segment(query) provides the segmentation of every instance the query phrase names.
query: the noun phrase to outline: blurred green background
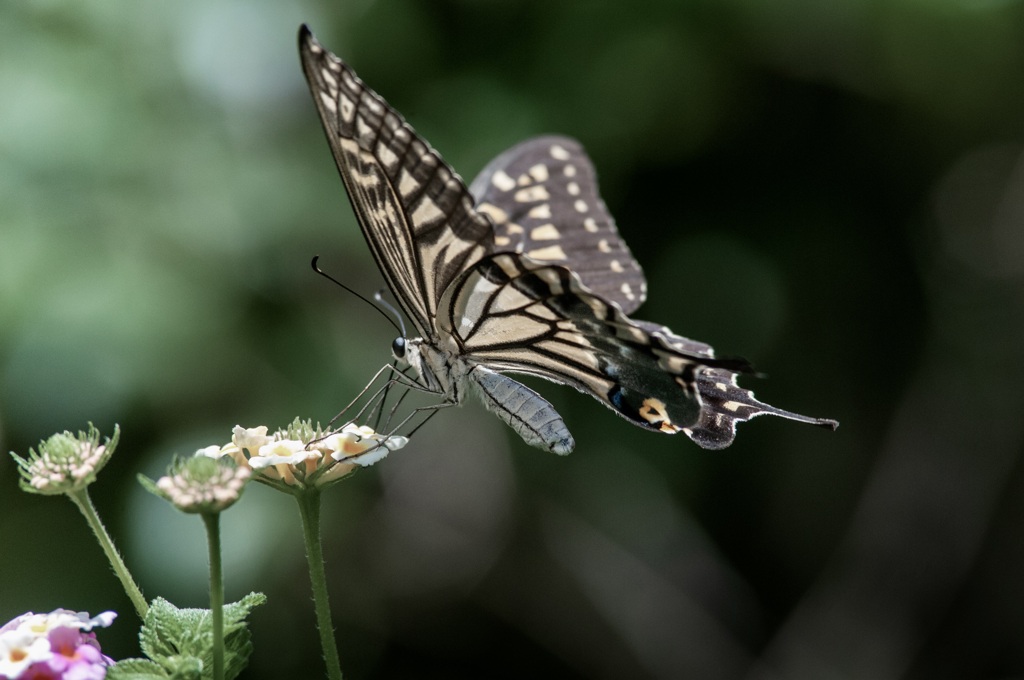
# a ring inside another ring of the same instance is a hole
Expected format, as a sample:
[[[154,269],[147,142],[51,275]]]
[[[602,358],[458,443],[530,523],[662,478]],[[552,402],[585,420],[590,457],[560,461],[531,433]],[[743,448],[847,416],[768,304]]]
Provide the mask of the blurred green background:
[[[734,446],[707,453],[684,438],[646,434],[571,389],[543,385],[579,442],[568,459],[531,449],[477,404],[440,414],[402,451],[337,488],[325,499],[326,550],[343,665],[351,678],[1024,678],[1024,121],[1024,4],[1011,0],[521,2],[510,0],[361,0],[350,2],[16,0],[0,4],[0,450],[23,452],[56,430],[122,425],[122,444],[93,493],[146,593],[189,607],[205,605],[205,553],[199,524],[138,489],[135,474],[159,475],[173,454],[228,440],[233,424],[283,426],[296,415],[328,421],[388,357],[393,331],[375,312],[309,271],[310,258],[367,295],[382,285],[344,195],[299,67],[295,32],[302,21],[398,108],[468,181],[496,153],[530,135],[557,132],[580,138],[596,162],[605,199],[650,280],[650,299],[638,315],[752,360],[770,379],[744,378],[769,404],[842,421],[836,434],[767,417],[741,426]],[[0,619],[59,607],[121,613],[100,641],[115,658],[137,655],[137,620],[71,503],[18,492],[11,460],[0,460]],[[297,515],[290,499],[253,486],[225,519],[228,596],[262,589],[271,601],[255,613],[251,678],[322,676]]]

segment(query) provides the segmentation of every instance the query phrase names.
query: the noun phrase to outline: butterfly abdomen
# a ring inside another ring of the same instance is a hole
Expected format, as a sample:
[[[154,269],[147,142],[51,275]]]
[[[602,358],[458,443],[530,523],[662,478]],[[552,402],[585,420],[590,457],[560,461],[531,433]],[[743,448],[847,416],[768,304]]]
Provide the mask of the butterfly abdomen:
[[[469,373],[471,381],[485,406],[518,433],[528,444],[562,455],[570,453],[575,448],[575,443],[565,424],[552,405],[535,392],[519,382],[477,365]]]

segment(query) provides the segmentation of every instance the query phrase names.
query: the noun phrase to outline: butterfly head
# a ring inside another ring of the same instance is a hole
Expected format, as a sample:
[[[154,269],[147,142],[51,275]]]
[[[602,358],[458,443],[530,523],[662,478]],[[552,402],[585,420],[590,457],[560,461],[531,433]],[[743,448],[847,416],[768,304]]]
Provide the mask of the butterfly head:
[[[407,343],[406,338],[402,336],[398,336],[394,340],[391,347],[393,356],[396,360],[402,363],[407,363]]]
[[[404,368],[410,368],[417,377],[417,381],[432,391],[437,391],[438,384],[431,367],[425,359],[423,339],[419,338],[407,338],[403,336],[398,336],[393,340],[391,349],[393,357],[399,366]]]

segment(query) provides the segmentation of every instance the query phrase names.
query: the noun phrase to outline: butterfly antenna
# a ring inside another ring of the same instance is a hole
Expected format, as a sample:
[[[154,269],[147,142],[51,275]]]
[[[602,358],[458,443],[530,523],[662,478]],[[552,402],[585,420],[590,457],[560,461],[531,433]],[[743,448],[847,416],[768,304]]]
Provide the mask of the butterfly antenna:
[[[381,289],[374,294],[374,300],[379,304],[389,310],[397,320],[400,327],[400,331],[403,337],[408,337],[406,331],[404,324],[404,320],[401,314],[396,308],[383,298],[383,290]]]
[[[317,263],[320,255],[317,255],[312,258],[311,265],[315,272],[324,277],[368,304],[372,307],[392,324],[404,337],[405,335],[404,324],[400,326],[383,310],[366,297],[336,279],[318,267]],[[394,307],[380,300],[378,291],[374,298],[381,302],[390,312],[395,313]]]

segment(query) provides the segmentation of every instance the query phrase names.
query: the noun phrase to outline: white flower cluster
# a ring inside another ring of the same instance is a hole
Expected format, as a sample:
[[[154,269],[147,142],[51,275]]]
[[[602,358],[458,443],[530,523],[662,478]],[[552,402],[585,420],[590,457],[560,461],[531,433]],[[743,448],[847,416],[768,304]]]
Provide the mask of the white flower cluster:
[[[402,436],[383,436],[367,426],[346,425],[339,431],[324,436],[319,430],[297,420],[289,430],[280,430],[269,436],[267,426],[252,428],[234,427],[231,443],[220,447],[213,446],[197,451],[197,455],[212,458],[229,456],[241,467],[250,468],[264,479],[289,485],[310,482],[319,487],[343,477],[358,467],[370,466],[390,453],[405,446],[409,439]]]
[[[248,468],[220,464],[207,458],[190,460],[156,482],[156,488],[181,511],[193,513],[202,512],[210,513],[223,511],[238,500],[246,482],[252,474]]]
[[[72,455],[58,458],[47,452],[42,453],[29,467],[31,478],[30,484],[37,489],[41,490],[53,485],[71,483],[76,484],[82,482],[95,473],[103,457],[106,447],[101,445],[93,449],[86,441],[77,445]]]
[[[21,485],[24,490],[45,495],[72,493],[85,487],[94,481],[98,472],[108,461],[116,446],[120,430],[115,427],[114,437],[99,445],[100,433],[90,424],[89,433],[79,432],[77,436],[67,431],[54,435],[39,444],[38,451],[30,448],[28,458],[23,458],[11,453],[20,468]]]

